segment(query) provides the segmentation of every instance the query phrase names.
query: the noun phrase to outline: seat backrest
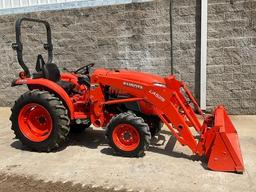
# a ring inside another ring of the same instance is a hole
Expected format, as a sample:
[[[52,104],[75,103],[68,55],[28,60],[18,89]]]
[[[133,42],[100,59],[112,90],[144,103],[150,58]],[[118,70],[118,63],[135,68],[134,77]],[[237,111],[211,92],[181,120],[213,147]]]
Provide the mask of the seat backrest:
[[[45,78],[54,82],[56,82],[60,80],[60,72],[56,64],[52,63],[50,63],[43,66],[43,73]]]

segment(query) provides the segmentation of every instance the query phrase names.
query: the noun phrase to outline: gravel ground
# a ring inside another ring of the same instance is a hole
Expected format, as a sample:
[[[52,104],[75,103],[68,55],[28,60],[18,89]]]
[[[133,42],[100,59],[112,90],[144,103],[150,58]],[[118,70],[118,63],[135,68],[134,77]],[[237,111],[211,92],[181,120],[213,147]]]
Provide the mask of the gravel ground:
[[[104,189],[100,187],[93,188],[90,186],[83,186],[80,184],[73,185],[71,182],[64,183],[60,182],[53,183],[51,182],[45,182],[42,180],[36,180],[31,177],[17,176],[4,175],[0,175],[0,192],[30,192],[112,192],[115,190],[111,189]],[[125,192],[124,190],[120,190],[119,192]]]
[[[114,156],[111,150],[106,143],[104,136],[104,130],[92,128],[79,135],[71,135],[66,145],[61,149],[57,151],[49,153],[43,153],[31,152],[15,139],[10,127],[10,123],[8,119],[10,115],[10,108],[0,108],[0,174],[16,175],[27,177],[46,182],[61,182],[63,183],[70,182],[75,185],[80,184],[85,186],[102,187],[105,189],[109,189],[135,191],[157,191],[161,192],[178,191],[183,191],[232,192],[241,191],[252,192],[256,192],[256,116],[234,116],[232,119],[238,131],[245,165],[245,170],[244,174],[227,173],[210,171],[206,167],[206,162],[203,160],[197,160],[187,147],[183,147],[171,137],[169,132],[164,128],[159,137],[146,153],[146,156],[142,158],[126,158]],[[9,179],[6,185],[2,186],[15,185],[19,186],[15,179]],[[54,185],[57,191],[59,184],[60,190],[63,185],[59,183]],[[23,186],[31,185],[27,182],[22,180]],[[12,191],[8,189],[3,191]],[[69,188],[72,185],[68,184]]]

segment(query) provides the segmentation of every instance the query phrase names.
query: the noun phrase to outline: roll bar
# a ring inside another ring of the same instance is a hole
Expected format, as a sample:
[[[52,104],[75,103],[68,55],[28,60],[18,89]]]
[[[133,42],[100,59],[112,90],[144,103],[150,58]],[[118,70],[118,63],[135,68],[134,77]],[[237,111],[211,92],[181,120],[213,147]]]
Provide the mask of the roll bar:
[[[51,31],[50,24],[46,21],[37,19],[27,18],[18,18],[15,25],[16,35],[16,43],[12,43],[12,48],[17,51],[17,55],[18,61],[20,65],[23,69],[25,73],[26,77],[30,77],[31,75],[29,70],[27,66],[24,62],[23,57],[23,46],[21,36],[21,25],[23,21],[33,22],[37,23],[41,23],[45,25],[47,33],[47,43],[43,44],[44,48],[44,49],[48,51],[48,62],[46,63],[51,63],[53,59],[53,48],[51,36]]]

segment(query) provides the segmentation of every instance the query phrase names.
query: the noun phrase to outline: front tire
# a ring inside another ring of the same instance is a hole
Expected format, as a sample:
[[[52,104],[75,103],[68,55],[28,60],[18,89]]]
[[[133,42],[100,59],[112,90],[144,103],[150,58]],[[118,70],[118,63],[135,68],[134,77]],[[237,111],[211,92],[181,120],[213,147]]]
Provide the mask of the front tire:
[[[126,156],[131,157],[139,157],[144,156],[144,152],[149,146],[150,141],[151,137],[148,125],[144,122],[143,118],[139,117],[132,113],[128,112],[126,113],[122,113],[112,118],[108,125],[106,129],[106,137],[110,146],[111,146],[118,155]]]
[[[21,96],[15,103],[12,109],[12,113],[10,119],[12,123],[12,129],[17,138],[22,142],[22,144],[35,151],[48,152],[61,146],[64,142],[70,130],[69,125],[70,121],[68,116],[68,112],[66,108],[60,99],[54,95],[46,91],[34,90],[27,92]]]

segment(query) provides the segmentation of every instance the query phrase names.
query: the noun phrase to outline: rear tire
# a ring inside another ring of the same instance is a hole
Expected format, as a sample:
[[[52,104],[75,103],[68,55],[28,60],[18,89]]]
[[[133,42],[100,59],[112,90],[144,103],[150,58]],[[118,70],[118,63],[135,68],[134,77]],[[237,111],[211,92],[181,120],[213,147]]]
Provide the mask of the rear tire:
[[[25,93],[16,101],[12,109],[12,113],[10,119],[12,123],[12,127],[11,128],[16,136],[22,143],[22,144],[35,151],[48,152],[61,146],[64,142],[70,130],[69,125],[70,121],[68,116],[68,112],[66,108],[63,104],[58,97],[46,91],[34,90]],[[42,134],[46,132],[46,135]]]
[[[151,137],[151,136],[148,125],[144,122],[143,118],[137,116],[133,113],[127,112],[126,113],[122,113],[112,118],[108,125],[107,124],[106,133],[106,137],[109,144],[114,150],[118,155],[126,156],[131,157],[139,157],[144,156],[144,151],[148,149]]]

